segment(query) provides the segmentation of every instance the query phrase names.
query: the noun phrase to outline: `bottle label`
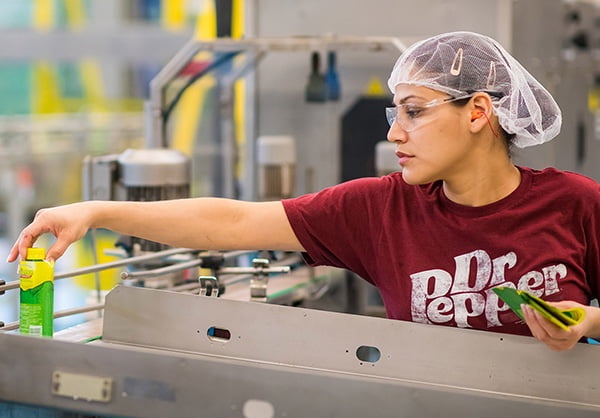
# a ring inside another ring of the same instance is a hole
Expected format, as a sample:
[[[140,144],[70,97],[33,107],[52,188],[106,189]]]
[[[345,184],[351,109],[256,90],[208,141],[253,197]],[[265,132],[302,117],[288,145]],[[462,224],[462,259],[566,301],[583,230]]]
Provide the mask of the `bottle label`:
[[[36,261],[22,260],[19,266],[20,288],[24,291],[32,289],[45,282],[53,282],[53,272],[54,262],[45,261],[45,260]]]
[[[50,337],[53,335],[53,280],[54,276],[53,271],[54,263],[41,260],[22,260],[19,266],[20,286],[20,332],[25,334]]]
[[[42,327],[42,306],[39,304],[30,304],[20,303],[20,332],[25,334],[36,335],[38,336],[41,335]]]

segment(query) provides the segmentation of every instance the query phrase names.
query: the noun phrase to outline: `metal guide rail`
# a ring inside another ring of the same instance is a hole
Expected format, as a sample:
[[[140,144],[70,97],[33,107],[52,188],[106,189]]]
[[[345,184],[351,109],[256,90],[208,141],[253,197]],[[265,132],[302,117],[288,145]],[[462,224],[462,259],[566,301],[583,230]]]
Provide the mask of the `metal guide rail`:
[[[166,277],[170,274],[181,272],[188,269],[202,267],[210,270],[212,276],[207,276],[215,282],[216,296],[222,296],[226,288],[237,289],[236,284],[241,283],[244,288],[248,287],[251,292],[242,294],[245,299],[267,302],[267,287],[270,275],[275,274],[289,273],[291,268],[288,264],[298,264],[302,258],[297,254],[289,254],[281,259],[273,262],[269,259],[255,258],[252,266],[244,267],[229,267],[224,264],[228,260],[234,260],[240,256],[252,253],[251,251],[236,251],[224,252],[208,251],[204,252],[185,248],[172,248],[162,251],[149,253],[116,261],[93,265],[66,272],[59,272],[54,275],[54,280],[60,280],[111,269],[125,267],[148,261],[159,261],[166,264],[165,266],[132,271],[123,270],[120,274],[122,280],[136,283],[140,286],[146,286],[146,280],[158,277]],[[287,292],[294,292],[293,286],[313,284],[317,282],[306,274],[299,274],[283,283],[272,285],[270,291],[270,295],[288,286]],[[101,311],[105,305],[98,299],[98,303],[54,312],[54,319],[72,315],[94,311]],[[175,283],[167,288],[174,291],[203,293],[203,281],[202,277],[198,280],[187,281],[183,283]],[[0,279],[0,299],[6,291],[19,289],[19,279],[10,282]],[[4,323],[0,317],[0,331],[11,331],[19,328],[19,322]],[[268,300],[279,304],[282,300]],[[298,297],[303,296],[296,292]]]
[[[367,416],[554,417],[591,417],[600,415],[600,349],[582,343],[568,352],[552,352],[533,338],[418,324],[368,317],[140,288],[118,286],[107,296],[102,340],[81,344],[0,333],[0,399],[6,402],[49,406],[57,409],[121,416],[293,417],[322,416],[363,417]]]

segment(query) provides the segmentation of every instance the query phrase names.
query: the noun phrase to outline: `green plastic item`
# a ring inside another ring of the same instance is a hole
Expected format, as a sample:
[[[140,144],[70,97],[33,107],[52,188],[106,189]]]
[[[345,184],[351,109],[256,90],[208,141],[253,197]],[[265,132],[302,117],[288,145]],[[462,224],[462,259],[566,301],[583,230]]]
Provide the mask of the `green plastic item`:
[[[521,305],[527,305],[541,314],[546,319],[561,329],[568,330],[568,327],[579,323],[585,318],[585,310],[581,308],[561,309],[554,307],[538,297],[528,292],[522,290],[518,290],[511,287],[500,286],[492,289],[521,319],[525,320],[523,313],[521,309]]]
[[[54,274],[53,272],[54,262],[44,260],[46,251],[42,248],[28,248],[26,258],[22,260],[19,266],[20,288],[20,298],[19,327],[20,333],[36,336],[53,337],[53,320],[54,312],[53,308],[54,286]]]

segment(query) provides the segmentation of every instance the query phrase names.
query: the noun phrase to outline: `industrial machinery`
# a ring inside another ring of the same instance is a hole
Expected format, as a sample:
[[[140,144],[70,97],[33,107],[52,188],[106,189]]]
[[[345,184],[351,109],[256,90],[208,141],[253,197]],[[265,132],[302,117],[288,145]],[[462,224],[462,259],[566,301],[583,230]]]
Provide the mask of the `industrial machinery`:
[[[600,387],[597,383],[600,349],[584,343],[565,353],[551,352],[533,338],[419,324],[332,312],[338,307],[315,304],[335,286],[335,270],[306,268],[298,254],[270,254],[260,251],[227,253],[162,247],[135,239],[124,259],[56,275],[57,280],[110,267],[136,266],[120,273],[124,283],[110,292],[105,301],[78,311],[103,309],[104,316],[58,333],[52,341],[14,334],[17,324],[5,324],[0,335],[0,348],[11,356],[0,356],[0,415],[28,410],[32,413],[70,411],[99,416],[221,416],[266,417],[342,416],[346,417],[391,416],[531,417],[596,416],[600,413]],[[264,131],[260,141],[248,140],[237,150],[233,126],[233,84],[242,78],[248,84],[246,138],[258,138],[255,98],[257,89],[254,71],[263,57],[272,52],[353,51],[392,51],[394,58],[404,45],[396,37],[312,37],[221,39],[209,42],[189,41],[152,82],[147,124],[147,149],[86,160],[84,178],[87,199],[155,200],[190,195],[194,162],[170,148],[168,123],[173,101],[166,101],[166,88],[200,50],[217,54],[211,69],[228,62],[232,68],[219,79],[218,135],[213,145],[220,151],[212,178],[214,195],[252,200],[279,198],[320,186],[305,169],[311,153],[321,152],[321,159],[330,159],[330,153],[305,145],[294,147],[293,138],[305,138],[304,132],[287,132],[274,141]],[[160,289],[148,289],[148,279],[186,271],[195,271]],[[233,175],[241,153],[245,156],[241,177]],[[14,282],[0,285],[0,292],[16,289]],[[297,124],[303,129],[322,129],[318,124]],[[378,166],[382,174],[391,168],[384,160]],[[277,65],[262,74],[283,73]],[[337,171],[326,164],[319,164],[329,174]],[[273,112],[275,125],[285,118]],[[302,187],[296,188],[294,178],[301,177]],[[334,184],[333,175],[321,182]],[[270,2],[268,10],[277,10],[277,5]],[[323,108],[311,108],[316,113],[324,114]],[[199,277],[198,268],[209,271]]]
[[[188,156],[169,147],[168,116],[177,100],[178,94],[168,104],[165,98],[167,86],[199,51],[207,50],[217,54],[211,69],[236,56],[245,58],[233,66],[232,74],[221,77],[220,127],[218,141],[219,159],[213,180],[215,195],[262,200],[294,196],[295,158],[295,142],[290,136],[265,136],[245,144],[244,176],[237,178],[233,174],[238,152],[232,133],[232,85],[237,80],[245,76],[251,90],[253,70],[264,55],[274,51],[310,51],[317,48],[345,51],[398,51],[404,47],[396,38],[350,38],[327,36],[323,37],[231,40],[221,39],[210,42],[190,41],[157,76],[151,86],[151,99],[147,108],[149,117],[146,149],[130,149],[121,154],[86,158],[83,167],[83,199],[148,201],[189,197],[193,175],[193,163]],[[347,278],[337,269],[322,268],[314,269],[305,265],[300,255],[251,249],[247,251],[220,252],[168,247],[134,237],[124,237],[119,240],[120,249],[109,250],[123,259],[67,272],[56,272],[55,281],[112,268],[125,268],[121,273],[122,289],[152,288],[175,294],[189,294],[217,301],[234,300],[244,303],[271,305],[307,306],[331,310],[346,310],[344,297],[338,290]],[[38,398],[23,399],[6,390],[4,378],[21,380],[15,373],[23,372],[27,367],[20,365],[3,375],[0,398],[9,412],[14,411],[12,403],[33,404],[43,408],[71,409],[61,403],[61,394],[70,387],[93,391],[97,381],[93,378],[80,380],[73,368],[52,373],[52,399],[49,403]],[[72,328],[57,333],[49,348],[49,353],[62,344],[56,340],[65,339],[72,341],[105,340],[107,306],[99,296],[96,304],[54,313],[56,317],[99,310],[104,312],[104,316],[78,325],[76,333],[84,338],[74,337]],[[93,393],[77,393],[72,398],[85,399],[87,403],[111,399],[112,383],[102,379],[100,397]],[[15,333],[19,323],[0,324],[3,348],[22,339]],[[206,334],[212,343],[227,340],[217,322]],[[103,413],[133,415],[139,413],[110,405]],[[0,283],[0,294],[18,288],[18,281]],[[177,316],[197,315],[181,304],[177,309]],[[249,121],[246,127],[249,138],[256,138],[255,125]],[[147,388],[137,387],[132,390],[148,395]],[[91,345],[75,344],[78,348],[89,349]],[[112,304],[115,311],[122,309]],[[206,73],[203,69],[197,78]],[[33,368],[26,373],[32,376]]]
[[[417,417],[449,416],[472,417],[592,417],[600,414],[600,387],[598,383],[598,365],[600,349],[582,343],[569,352],[560,353],[545,349],[533,338],[435,326],[330,312],[131,287],[119,286],[108,294],[102,333],[85,344],[0,333],[0,346],[6,355],[0,356],[0,399],[100,416],[265,417],[341,416],[346,417],[388,416]],[[0,412],[11,413],[11,405],[0,405]]]
[[[369,37],[354,38],[326,36],[302,38],[247,39],[243,40],[219,39],[209,42],[189,41],[159,73],[151,83],[151,95],[147,107],[146,149],[129,149],[122,154],[86,158],[83,167],[83,197],[87,200],[121,200],[148,201],[189,197],[194,163],[188,156],[171,148],[169,123],[173,110],[188,87],[202,78],[228,64],[230,71],[219,74],[219,107],[217,119],[220,125],[214,147],[206,152],[215,153],[211,158],[213,166],[210,195],[255,200],[267,200],[287,198],[294,196],[295,162],[296,156],[294,139],[288,136],[261,136],[255,141],[247,141],[242,151],[234,139],[233,124],[233,84],[243,78],[251,92],[253,88],[253,72],[266,53],[282,51],[308,51],[320,48],[331,50],[398,51],[404,47],[398,39]],[[128,264],[129,271],[121,275],[124,280],[135,280],[135,284],[166,288],[187,283],[191,273],[186,273],[180,265],[169,266],[169,259],[155,257],[143,263]],[[129,257],[136,257],[167,249],[164,245],[132,237],[122,237],[117,244],[123,251],[112,251],[113,254]],[[182,83],[179,79],[195,56],[202,51],[210,51],[214,56],[213,60]],[[222,268],[226,266],[222,257],[218,266],[214,265],[215,259],[200,258],[193,254],[187,254],[185,267]],[[251,114],[246,125],[246,138],[257,138]],[[244,155],[243,167],[244,175],[240,177],[234,175],[240,154]],[[231,267],[239,260],[230,260],[226,267]],[[250,115],[255,107],[248,105]],[[145,280],[159,277],[167,280]]]
[[[152,201],[183,198],[190,197],[190,163],[189,158],[180,152],[170,149],[153,148],[149,149],[129,149],[119,155],[113,155],[98,157],[86,157],[83,164],[83,172],[82,179],[84,200],[109,200]],[[121,242],[122,246],[127,247],[128,256],[140,255],[142,252],[163,250],[166,246],[144,240],[132,236],[127,243]]]

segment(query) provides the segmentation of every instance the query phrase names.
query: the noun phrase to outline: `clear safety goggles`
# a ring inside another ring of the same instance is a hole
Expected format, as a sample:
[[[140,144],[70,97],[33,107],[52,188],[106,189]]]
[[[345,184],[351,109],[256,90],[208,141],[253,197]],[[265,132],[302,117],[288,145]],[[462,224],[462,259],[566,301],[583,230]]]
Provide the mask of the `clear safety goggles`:
[[[386,117],[390,127],[393,125],[394,121],[399,124],[400,128],[407,132],[411,132],[419,128],[428,122],[432,120],[432,118],[428,117],[428,110],[431,108],[452,102],[472,97],[473,94],[469,94],[463,96],[446,98],[445,100],[441,98],[432,100],[423,104],[411,103],[406,103],[391,107],[386,107]]]

